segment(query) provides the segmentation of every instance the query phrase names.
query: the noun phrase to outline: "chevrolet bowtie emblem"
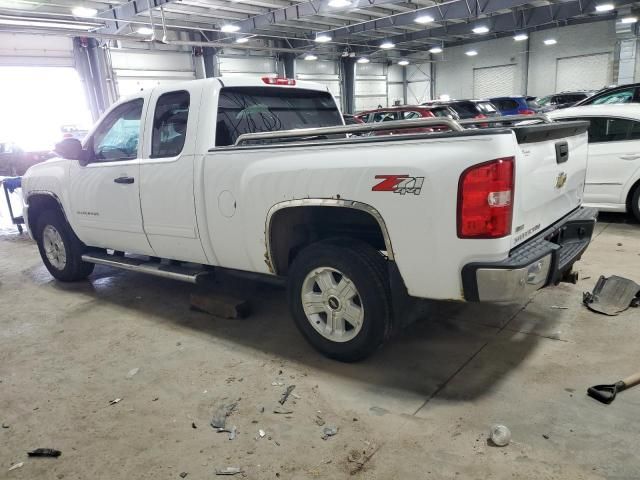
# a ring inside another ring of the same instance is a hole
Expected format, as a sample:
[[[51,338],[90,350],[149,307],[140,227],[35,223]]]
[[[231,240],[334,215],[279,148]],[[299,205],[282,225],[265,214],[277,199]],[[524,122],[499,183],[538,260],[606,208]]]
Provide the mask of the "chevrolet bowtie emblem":
[[[566,184],[567,178],[567,174],[564,172],[562,172],[558,174],[556,181],[556,189],[560,189]]]

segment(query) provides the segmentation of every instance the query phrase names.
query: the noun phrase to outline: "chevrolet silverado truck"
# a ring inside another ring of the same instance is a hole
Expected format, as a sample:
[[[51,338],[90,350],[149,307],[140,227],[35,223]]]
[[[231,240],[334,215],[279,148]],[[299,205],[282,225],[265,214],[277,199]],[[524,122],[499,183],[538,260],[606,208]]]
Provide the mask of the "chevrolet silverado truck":
[[[324,86],[292,79],[266,78],[213,78],[157,87],[118,102],[107,111],[82,142],[68,138],[57,146],[58,157],[30,168],[23,180],[24,216],[47,270],[58,280],[68,282],[87,278],[96,263],[196,283],[216,268],[230,269],[286,278],[288,302],[294,322],[309,342],[326,356],[353,362],[372,353],[404,323],[403,299],[418,298],[476,302],[515,302],[570,275],[572,266],[590,243],[597,212],[581,207],[587,162],[587,121],[552,122],[545,118],[508,127],[504,116],[486,128],[464,128],[464,121],[442,118],[345,126],[334,98]],[[359,134],[383,129],[409,129],[443,125],[431,132],[381,136]]]

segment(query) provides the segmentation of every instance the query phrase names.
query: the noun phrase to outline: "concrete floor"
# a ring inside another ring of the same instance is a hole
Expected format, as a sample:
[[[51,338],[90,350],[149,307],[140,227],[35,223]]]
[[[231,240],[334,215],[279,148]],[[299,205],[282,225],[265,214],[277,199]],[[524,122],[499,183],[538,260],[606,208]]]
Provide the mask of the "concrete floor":
[[[585,396],[585,389],[592,384],[614,381],[640,368],[637,340],[640,335],[640,310],[630,309],[616,318],[593,314],[581,305],[582,292],[591,289],[600,274],[617,274],[640,281],[640,226],[622,215],[609,215],[598,225],[597,236],[578,267],[584,280],[540,291],[527,305],[502,306],[435,303],[431,317],[418,322],[366,362],[348,365],[327,360],[312,350],[299,335],[289,317],[281,288],[244,281],[231,284],[253,301],[255,313],[245,320],[222,320],[188,310],[190,285],[99,267],[86,283],[63,284],[53,281],[41,263],[34,243],[9,227],[0,229],[0,423],[0,479],[178,479],[184,471],[189,479],[212,479],[216,468],[238,466],[249,479],[351,478],[396,479],[430,478],[635,479],[639,477],[638,430],[640,387],[623,393],[608,407]],[[237,425],[238,437],[232,440],[208,426],[216,404],[224,400],[239,402],[227,425]],[[487,428],[497,421],[510,427],[514,441],[502,449],[487,445]],[[37,447],[53,447],[63,452],[59,459],[30,459],[25,452]],[[285,405],[293,414],[273,414],[282,390],[295,383],[294,395]],[[337,435],[324,441],[317,416],[339,429]],[[9,467],[20,461],[24,466],[9,472]],[[370,458],[360,470],[353,472],[364,458]],[[136,368],[140,370],[129,379],[127,373]]]

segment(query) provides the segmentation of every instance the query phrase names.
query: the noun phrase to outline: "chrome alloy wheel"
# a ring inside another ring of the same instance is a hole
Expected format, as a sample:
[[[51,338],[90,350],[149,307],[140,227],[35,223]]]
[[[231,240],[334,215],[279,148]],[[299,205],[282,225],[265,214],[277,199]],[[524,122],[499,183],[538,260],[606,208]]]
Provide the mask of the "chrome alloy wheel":
[[[47,225],[43,231],[43,245],[48,260],[52,266],[59,270],[64,270],[67,262],[65,245],[60,234],[56,228],[51,225]]]
[[[348,277],[338,270],[328,267],[318,267],[309,272],[302,285],[301,298],[303,309],[309,322],[315,330],[325,338],[333,342],[346,342],[353,339],[361,330],[364,318],[364,308],[358,291],[355,285]]]

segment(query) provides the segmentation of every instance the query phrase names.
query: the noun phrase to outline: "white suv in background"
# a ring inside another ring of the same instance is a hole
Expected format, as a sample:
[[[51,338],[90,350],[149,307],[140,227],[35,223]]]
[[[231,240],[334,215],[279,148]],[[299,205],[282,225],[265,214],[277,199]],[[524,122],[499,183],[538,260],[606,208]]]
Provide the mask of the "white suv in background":
[[[595,207],[602,211],[621,212],[631,212],[640,222],[640,104],[605,104],[601,105],[588,105],[564,109],[549,113],[550,117],[556,120],[564,119],[571,120],[587,120],[591,122],[588,131],[588,167],[584,199],[585,205]]]

